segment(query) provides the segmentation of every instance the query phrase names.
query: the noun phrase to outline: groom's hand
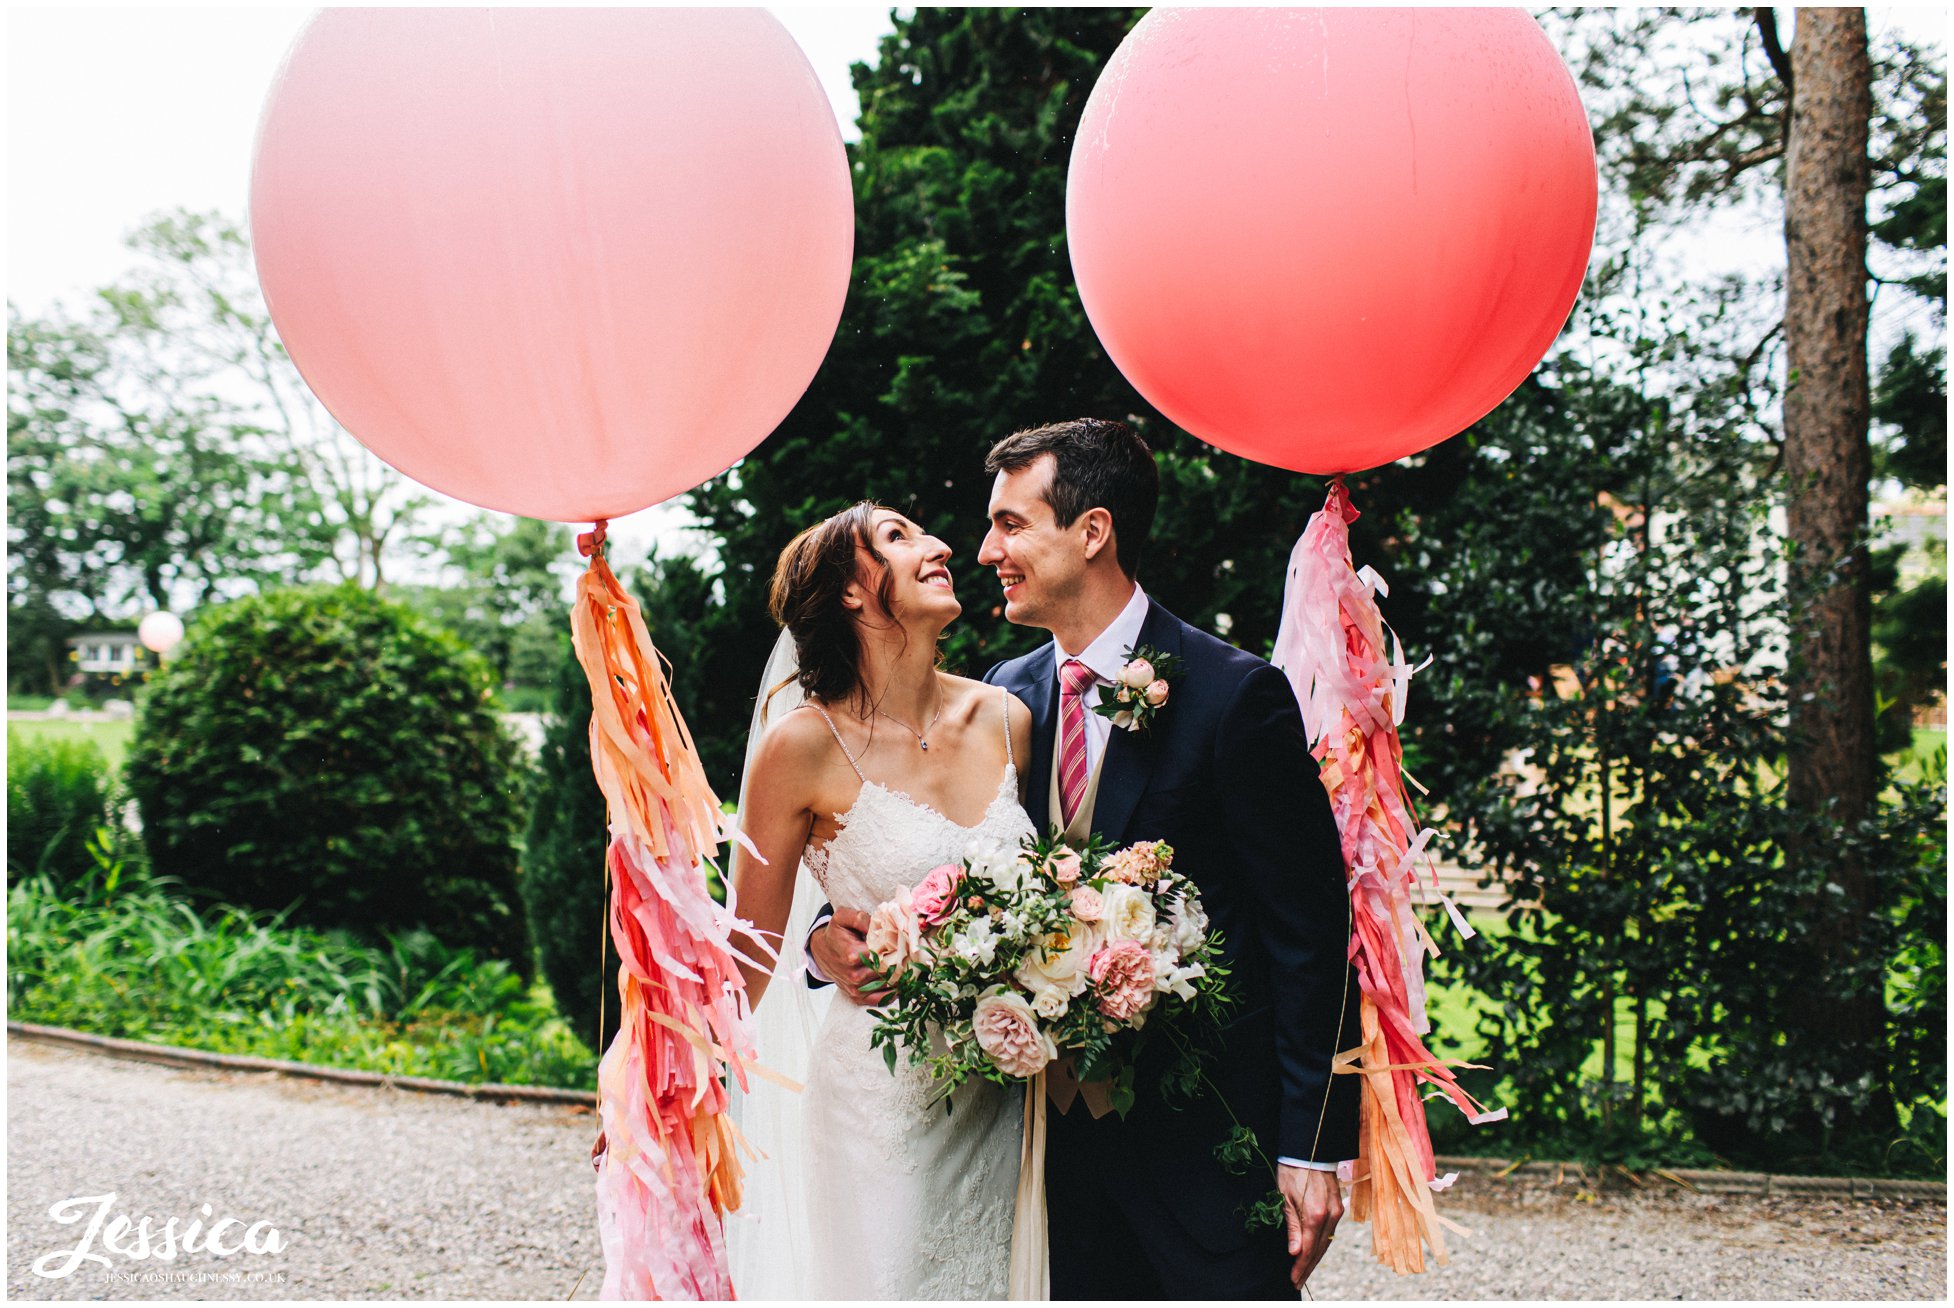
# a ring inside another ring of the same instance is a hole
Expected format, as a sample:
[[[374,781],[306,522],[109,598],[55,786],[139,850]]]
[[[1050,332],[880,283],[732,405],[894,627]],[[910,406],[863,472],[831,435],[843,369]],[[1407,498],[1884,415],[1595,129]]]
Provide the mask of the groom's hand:
[[[861,961],[870,914],[859,909],[837,908],[831,920],[813,934],[808,944],[822,972],[829,977],[851,1002],[864,1006],[871,1006],[887,999],[886,993],[873,989],[881,984],[877,974]]]
[[[1331,1171],[1278,1165],[1278,1188],[1283,1196],[1289,1253],[1293,1259],[1291,1282],[1300,1289],[1326,1252],[1343,1212],[1341,1192],[1336,1173]]]

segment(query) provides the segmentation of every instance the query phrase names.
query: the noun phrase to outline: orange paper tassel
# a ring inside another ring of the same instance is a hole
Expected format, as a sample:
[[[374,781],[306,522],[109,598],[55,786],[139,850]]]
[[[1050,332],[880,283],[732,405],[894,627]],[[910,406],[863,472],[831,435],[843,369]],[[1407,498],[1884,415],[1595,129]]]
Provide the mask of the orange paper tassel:
[[[738,923],[730,897],[723,908],[709,895],[702,865],[728,833],[635,601],[623,591],[602,555],[602,524],[578,541],[592,561],[579,582],[572,620],[574,645],[593,692],[590,740],[593,770],[610,808],[610,934],[619,956],[620,1028],[599,1066],[599,1112],[608,1145],[598,1173],[598,1217],[606,1264],[604,1299],[733,1299],[722,1217],[740,1204],[742,1180],[721,1072],[728,1068],[743,1088],[753,1060],[744,983],[731,937]]]

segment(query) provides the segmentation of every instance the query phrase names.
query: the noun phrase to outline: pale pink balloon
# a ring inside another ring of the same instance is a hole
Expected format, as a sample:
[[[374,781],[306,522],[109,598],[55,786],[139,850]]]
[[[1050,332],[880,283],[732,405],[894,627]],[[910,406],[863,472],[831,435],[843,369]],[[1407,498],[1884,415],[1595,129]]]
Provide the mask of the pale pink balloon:
[[[275,326],[308,384],[341,423],[384,460],[425,485],[482,507],[562,522],[621,516],[685,491],[736,463],[775,427],[805,390],[832,340],[846,293],[853,241],[852,186],[835,116],[806,58],[781,24],[761,9],[325,9],[301,34],[276,78],[260,124],[251,189],[251,228],[259,275]]]
[[[1134,28],[1105,68],[1088,101],[1070,162],[1067,222],[1072,263],[1085,309],[1109,355],[1138,390],[1176,424],[1223,449],[1269,464],[1315,473],[1352,471],[1392,461],[1461,431],[1495,407],[1528,375],[1557,336],[1580,288],[1594,233],[1597,187],[1590,128],[1572,78],[1539,26],[1521,9],[1194,9],[1155,9]]]

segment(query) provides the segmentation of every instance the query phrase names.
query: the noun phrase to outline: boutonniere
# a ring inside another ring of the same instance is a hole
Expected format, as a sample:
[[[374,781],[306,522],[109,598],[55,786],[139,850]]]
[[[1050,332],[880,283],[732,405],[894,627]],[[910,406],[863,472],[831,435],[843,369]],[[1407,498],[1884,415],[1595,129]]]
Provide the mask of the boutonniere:
[[[1095,711],[1109,718],[1115,726],[1132,731],[1146,729],[1170,697],[1172,682],[1180,676],[1182,660],[1178,656],[1166,654],[1145,646],[1127,650],[1116,684],[1111,693],[1102,690],[1099,702],[1094,707]]]

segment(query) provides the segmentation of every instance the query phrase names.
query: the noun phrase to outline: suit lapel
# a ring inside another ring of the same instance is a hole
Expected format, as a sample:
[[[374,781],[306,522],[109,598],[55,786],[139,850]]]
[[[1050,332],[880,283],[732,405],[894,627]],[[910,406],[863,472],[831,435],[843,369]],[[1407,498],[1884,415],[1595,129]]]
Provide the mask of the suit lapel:
[[[1050,820],[1049,790],[1056,735],[1056,698],[1054,684],[1054,646],[1049,643],[1031,655],[1025,667],[1025,680],[1012,688],[1031,711],[1034,731],[1027,783],[1026,809],[1038,834],[1046,834]]]
[[[1115,726],[1111,732],[1093,815],[1093,830],[1118,843],[1123,842],[1126,828],[1148,783],[1160,746],[1159,737],[1165,730],[1165,715],[1172,712],[1172,699],[1162,711],[1162,721],[1145,731],[1132,731]],[[1149,599],[1148,613],[1137,644],[1151,647],[1164,654],[1179,655],[1182,648],[1179,622],[1156,602]]]

